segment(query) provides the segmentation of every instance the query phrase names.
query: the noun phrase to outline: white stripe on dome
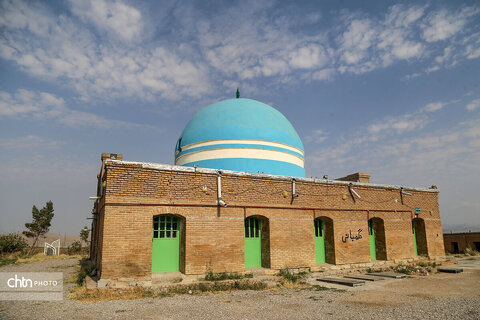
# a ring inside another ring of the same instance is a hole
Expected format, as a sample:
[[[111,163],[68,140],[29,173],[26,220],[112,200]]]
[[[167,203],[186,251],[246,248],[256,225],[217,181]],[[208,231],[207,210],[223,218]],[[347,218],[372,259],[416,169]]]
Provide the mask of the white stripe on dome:
[[[235,158],[244,158],[266,160],[272,160],[290,163],[304,168],[304,160],[299,157],[289,153],[275,150],[240,148],[223,148],[221,149],[213,149],[201,150],[185,154],[179,157],[175,161],[175,165],[182,165],[189,163],[205,160]]]
[[[221,140],[216,140],[204,141],[190,144],[182,147],[182,151],[188,150],[194,148],[213,145],[222,144],[255,144],[269,146],[282,148],[299,153],[304,156],[304,152],[300,149],[286,144],[281,143],[262,140],[237,139],[223,139]]]

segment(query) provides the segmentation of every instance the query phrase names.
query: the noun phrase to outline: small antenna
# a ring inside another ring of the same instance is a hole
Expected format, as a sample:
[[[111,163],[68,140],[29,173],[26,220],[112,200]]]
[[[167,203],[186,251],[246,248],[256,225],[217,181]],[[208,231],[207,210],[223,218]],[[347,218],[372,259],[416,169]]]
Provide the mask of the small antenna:
[[[240,98],[240,92],[238,88],[237,87],[236,96],[237,99]]]

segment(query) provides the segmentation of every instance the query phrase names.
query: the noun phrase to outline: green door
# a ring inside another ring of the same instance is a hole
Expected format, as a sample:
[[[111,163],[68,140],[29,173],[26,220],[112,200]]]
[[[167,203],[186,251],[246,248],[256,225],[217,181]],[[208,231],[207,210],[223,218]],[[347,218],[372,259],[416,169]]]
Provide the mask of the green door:
[[[258,218],[250,217],[245,220],[245,268],[252,268],[261,267],[262,262],[261,255],[261,222]]]
[[[418,256],[417,244],[416,233],[414,222],[412,219],[412,230],[413,236],[414,248],[415,256]]]
[[[376,256],[375,237],[375,233],[374,228],[373,221],[371,218],[368,222],[369,240],[370,246],[370,250],[371,260],[376,260]]]
[[[167,272],[172,272],[179,271],[179,257],[180,241],[179,222],[179,218],[171,215],[162,215],[153,217],[153,232],[152,255],[152,273]]]
[[[325,252],[324,231],[324,224],[322,220],[320,219],[315,219],[314,223],[315,233],[315,251],[316,263],[319,264],[325,263]]]

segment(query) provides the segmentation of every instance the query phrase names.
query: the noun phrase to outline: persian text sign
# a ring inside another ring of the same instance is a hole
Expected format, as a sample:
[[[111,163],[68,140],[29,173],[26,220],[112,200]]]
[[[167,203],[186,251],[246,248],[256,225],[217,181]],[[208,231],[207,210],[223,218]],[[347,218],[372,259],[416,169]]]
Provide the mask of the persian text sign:
[[[63,272],[0,272],[0,300],[63,300]]]

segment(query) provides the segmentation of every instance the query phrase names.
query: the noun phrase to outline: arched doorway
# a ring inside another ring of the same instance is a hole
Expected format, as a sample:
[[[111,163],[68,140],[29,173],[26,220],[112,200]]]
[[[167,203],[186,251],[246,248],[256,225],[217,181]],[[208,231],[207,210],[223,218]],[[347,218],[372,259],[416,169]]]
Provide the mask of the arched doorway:
[[[269,223],[267,218],[258,216],[251,216],[246,218],[244,223],[245,227],[245,239],[244,244],[245,268],[256,268],[261,267],[270,268],[270,262]]]
[[[181,261],[181,254],[182,230],[184,230],[184,224],[179,216],[168,214],[153,216],[152,252],[152,273],[167,272],[174,272],[180,270]]]
[[[421,218],[416,218],[412,220],[412,228],[414,247],[415,256],[428,256],[428,250],[426,236],[425,223],[423,219]]]
[[[368,230],[369,238],[370,252],[371,260],[386,260],[386,249],[385,234],[384,223],[383,219],[375,217],[368,220]]]
[[[319,217],[314,220],[315,238],[315,256],[317,264],[326,263],[335,264],[334,234],[333,225],[333,219],[326,217]]]

